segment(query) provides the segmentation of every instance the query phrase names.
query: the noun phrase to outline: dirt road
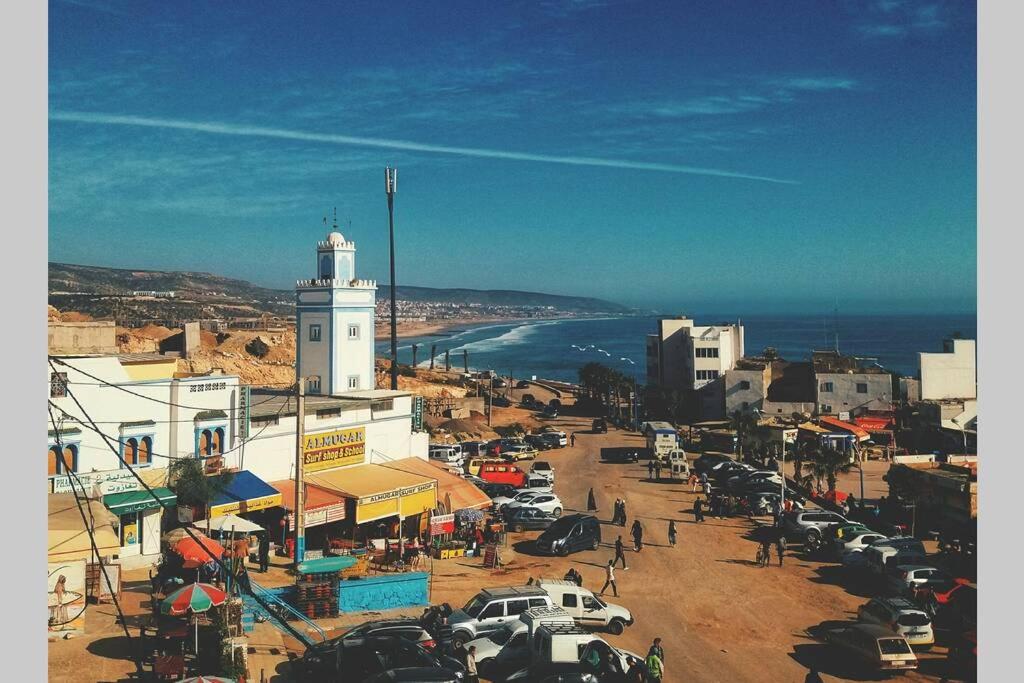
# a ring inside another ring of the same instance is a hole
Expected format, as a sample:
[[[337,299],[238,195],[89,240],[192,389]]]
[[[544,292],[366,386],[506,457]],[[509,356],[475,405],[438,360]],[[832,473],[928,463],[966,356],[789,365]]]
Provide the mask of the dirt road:
[[[845,591],[832,567],[805,560],[791,548],[782,566],[755,567],[756,544],[747,537],[753,523],[743,518],[713,519],[697,526],[690,511],[695,497],[682,482],[649,483],[645,464],[606,464],[599,461],[601,447],[642,445],[641,437],[614,430],[605,435],[589,434],[589,420],[567,417],[552,421],[567,432],[577,431],[576,447],[544,452],[556,471],[556,490],[568,512],[585,509],[588,489],[594,489],[602,522],[603,546],[599,551],[578,553],[566,558],[536,556],[530,548],[538,532],[509,535],[515,560],[507,571],[496,574],[481,569],[476,558],[434,563],[432,601],[462,606],[480,587],[524,584],[529,576],[562,577],[571,565],[583,574],[585,587],[598,590],[604,582],[603,565],[615,555],[611,547],[620,532],[628,549],[633,546],[627,530],[637,516],[644,527],[644,549],[639,553],[627,552],[628,571],[616,571],[620,597],[605,597],[630,609],[637,622],[621,636],[606,638],[624,648],[644,655],[654,637],[663,637],[669,681],[803,681],[809,666],[816,666],[825,681],[867,679],[849,668],[831,650],[808,636],[807,628],[855,618],[856,608],[868,599]],[[926,655],[920,670],[904,680],[940,680],[945,656]],[[627,500],[628,525],[624,529],[607,524],[615,497]],[[676,519],[678,543],[674,549],[667,544],[668,519]]]

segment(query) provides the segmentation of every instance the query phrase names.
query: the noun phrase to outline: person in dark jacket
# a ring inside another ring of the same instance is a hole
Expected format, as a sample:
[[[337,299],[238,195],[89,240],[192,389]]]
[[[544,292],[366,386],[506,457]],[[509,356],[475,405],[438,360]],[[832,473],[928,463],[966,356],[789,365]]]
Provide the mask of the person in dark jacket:
[[[259,566],[261,573],[267,573],[269,564],[270,542],[269,533],[265,533],[260,536],[258,552]]]
[[[590,511],[596,511],[598,510],[594,493],[593,488],[590,488],[588,493],[587,510]]]
[[[643,661],[632,657],[628,657],[629,668],[626,675],[627,679],[630,683],[645,683],[648,679],[648,671],[646,666]]]
[[[694,502],[693,509],[695,519],[695,523],[701,523],[705,521],[703,511],[703,502],[701,498],[697,498]]]
[[[619,526],[625,527],[627,522],[626,501],[623,499],[620,504],[620,511]]]
[[[643,545],[643,530],[639,520],[635,520],[631,529],[631,534],[634,540],[635,552],[641,552]]]
[[[621,558],[623,569],[628,569],[625,557],[623,551],[623,545],[621,536],[618,537],[615,543],[615,556],[613,560],[613,565],[617,563]]]
[[[658,656],[664,666],[665,662],[666,663],[664,650],[662,646],[662,640],[659,636],[653,640],[653,641],[648,653],[648,655],[653,654]]]
[[[669,520],[668,535],[669,544],[674,547],[676,544],[677,537],[677,533],[675,524],[674,520]]]

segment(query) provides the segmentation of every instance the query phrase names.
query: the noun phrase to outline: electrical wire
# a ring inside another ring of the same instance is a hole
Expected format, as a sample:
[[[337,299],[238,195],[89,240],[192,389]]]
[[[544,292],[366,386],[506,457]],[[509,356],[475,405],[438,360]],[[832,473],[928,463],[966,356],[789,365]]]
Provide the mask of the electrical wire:
[[[250,586],[238,583],[240,590],[245,590],[271,617],[276,619],[284,628],[301,642],[309,642],[305,636],[276,613],[265,600],[254,592]],[[121,463],[138,481],[142,487],[164,512],[172,509],[170,504],[160,498],[135,470],[131,465],[127,463],[110,441],[109,437],[105,437],[108,446]],[[189,526],[183,527],[186,534],[200,546],[227,575],[230,570],[220,557],[215,557],[215,554]],[[76,404],[84,416],[91,420],[87,412],[72,392],[68,391],[68,395]],[[55,369],[52,358],[49,365]],[[94,425],[95,431],[102,434]]]
[[[89,520],[86,517],[79,494],[75,486],[76,481],[82,489],[82,495],[85,496],[85,489],[76,474],[72,472],[71,486],[74,499],[89,538],[92,551],[99,564],[109,592],[113,601],[126,638],[130,649],[133,653],[133,657],[137,672],[141,676],[143,672],[141,654],[133,641],[123,612],[117,594],[114,590],[106,567],[101,560],[94,533],[95,522],[92,518],[91,506]],[[70,471],[59,435],[59,430],[52,409],[48,409],[50,419],[57,433],[57,444],[60,451],[60,459],[65,471]]]

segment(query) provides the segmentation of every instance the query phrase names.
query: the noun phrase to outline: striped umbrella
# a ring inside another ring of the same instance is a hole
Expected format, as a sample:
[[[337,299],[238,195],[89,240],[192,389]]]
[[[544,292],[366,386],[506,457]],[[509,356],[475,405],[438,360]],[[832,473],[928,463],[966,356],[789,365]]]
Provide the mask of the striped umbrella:
[[[170,594],[161,602],[160,609],[161,613],[172,616],[179,616],[187,614],[204,612],[225,602],[228,594],[218,588],[207,583],[193,583],[177,590]]]
[[[224,547],[219,543],[202,535],[197,535],[198,541],[192,538],[183,538],[174,545],[174,551],[186,561],[194,566],[205,564],[214,559],[222,557],[224,553]]]

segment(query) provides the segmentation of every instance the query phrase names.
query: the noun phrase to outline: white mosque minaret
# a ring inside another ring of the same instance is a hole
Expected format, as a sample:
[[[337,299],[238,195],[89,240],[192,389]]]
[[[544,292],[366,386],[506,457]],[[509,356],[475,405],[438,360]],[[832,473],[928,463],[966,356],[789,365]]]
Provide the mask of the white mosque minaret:
[[[375,389],[374,358],[375,281],[355,279],[355,244],[346,240],[334,224],[333,229],[317,246],[317,279],[296,281],[297,378],[304,378],[307,394],[336,395]]]

